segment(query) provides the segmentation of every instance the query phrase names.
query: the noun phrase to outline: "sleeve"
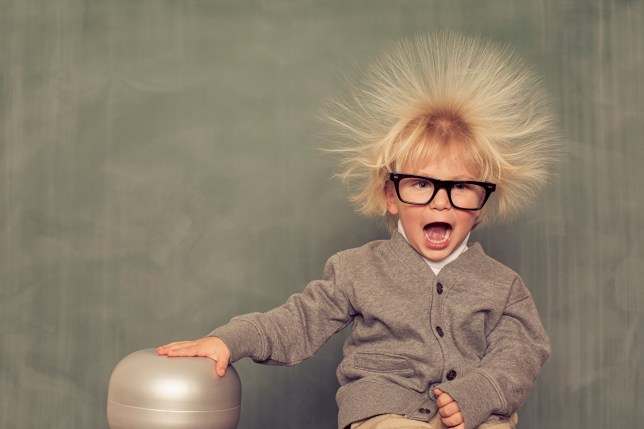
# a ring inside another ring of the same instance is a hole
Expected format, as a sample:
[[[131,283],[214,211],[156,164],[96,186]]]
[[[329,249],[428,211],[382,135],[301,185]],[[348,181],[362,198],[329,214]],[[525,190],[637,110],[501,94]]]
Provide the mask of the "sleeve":
[[[438,388],[452,396],[458,404],[463,414],[466,429],[475,428],[486,420],[493,413],[508,416],[517,411],[529,395],[542,367],[550,353],[550,342],[542,325],[535,305],[531,295],[518,276],[513,284],[503,312],[498,322],[488,335],[486,353],[479,368],[467,374],[441,384]]]
[[[231,351],[231,363],[245,357],[249,357],[260,363],[276,365],[294,365],[310,357],[335,333],[341,330],[352,321],[353,312],[350,302],[342,288],[339,267],[340,263],[338,255],[334,255],[326,263],[322,280],[314,281],[308,284],[302,293],[292,295],[285,304],[265,313],[253,313],[233,318],[229,323],[214,330],[208,335],[221,338]]]

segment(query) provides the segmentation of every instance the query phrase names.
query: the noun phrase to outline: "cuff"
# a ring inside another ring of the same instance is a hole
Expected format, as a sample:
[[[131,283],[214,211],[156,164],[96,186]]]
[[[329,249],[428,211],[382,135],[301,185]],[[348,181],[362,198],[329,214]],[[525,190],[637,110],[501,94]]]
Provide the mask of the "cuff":
[[[449,382],[440,384],[437,388],[449,394],[458,404],[463,414],[465,429],[471,429],[475,428],[484,422],[495,412],[504,408],[503,404],[504,400],[495,386],[483,373],[476,371],[467,375]]]
[[[216,337],[220,338],[228,347],[231,354],[230,359],[230,364],[244,357],[250,357],[260,362],[264,353],[264,342],[260,333],[256,326],[247,320],[233,320],[227,324],[217,328],[206,336]]]

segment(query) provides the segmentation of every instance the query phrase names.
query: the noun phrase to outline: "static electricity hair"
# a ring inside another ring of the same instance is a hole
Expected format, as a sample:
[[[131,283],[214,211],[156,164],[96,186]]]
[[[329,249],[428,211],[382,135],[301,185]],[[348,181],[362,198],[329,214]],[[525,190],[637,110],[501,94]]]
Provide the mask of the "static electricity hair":
[[[485,220],[510,218],[530,204],[549,178],[549,167],[558,156],[557,135],[548,99],[535,75],[509,49],[481,40],[449,32],[443,32],[403,41],[374,61],[359,84],[351,87],[344,98],[333,102],[326,114],[336,126],[335,141],[339,142],[331,151],[340,155],[341,172],[339,176],[350,184],[351,199],[362,214],[383,216],[388,214],[384,189],[388,173],[438,160],[446,156],[458,156],[477,180],[497,183],[497,190],[485,208]]]

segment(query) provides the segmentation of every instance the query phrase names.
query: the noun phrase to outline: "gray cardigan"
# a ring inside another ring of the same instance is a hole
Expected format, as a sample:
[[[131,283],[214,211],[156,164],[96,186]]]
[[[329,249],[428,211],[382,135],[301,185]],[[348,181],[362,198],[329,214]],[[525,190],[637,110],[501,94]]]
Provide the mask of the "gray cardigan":
[[[334,334],[353,322],[352,331],[344,344],[342,360],[336,372],[340,385],[336,398],[339,409],[338,428],[344,428],[353,422],[383,413],[395,413],[427,422],[437,411],[433,389],[437,387],[451,395],[461,407],[467,429],[473,428],[496,415],[508,416],[517,410],[527,397],[550,351],[550,345],[530,293],[516,273],[486,255],[479,244],[475,244],[435,275],[427,264],[396,230],[390,240],[375,241],[358,248],[337,253],[327,261],[322,280],[312,282],[300,293],[291,296],[284,305],[265,313],[254,313],[234,318],[228,324],[214,330],[210,335],[219,337],[230,347],[231,363],[245,356],[265,364],[294,365],[310,357]]]

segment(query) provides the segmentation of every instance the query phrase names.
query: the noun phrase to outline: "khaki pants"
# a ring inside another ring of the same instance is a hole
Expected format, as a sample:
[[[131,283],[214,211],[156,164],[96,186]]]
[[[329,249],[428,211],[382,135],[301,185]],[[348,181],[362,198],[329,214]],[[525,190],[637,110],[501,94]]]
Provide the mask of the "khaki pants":
[[[349,427],[353,429],[357,428],[362,429],[449,429],[442,424],[439,414],[437,415],[428,422],[422,422],[404,418],[405,417],[395,414],[384,414],[367,419],[359,422],[354,423]],[[504,419],[485,423],[477,427],[477,429],[514,429],[518,421],[518,417],[516,413],[509,419]]]

